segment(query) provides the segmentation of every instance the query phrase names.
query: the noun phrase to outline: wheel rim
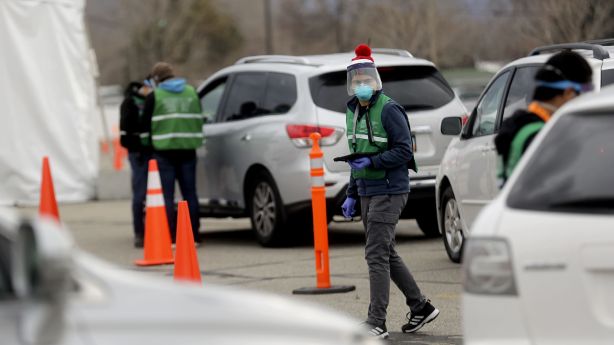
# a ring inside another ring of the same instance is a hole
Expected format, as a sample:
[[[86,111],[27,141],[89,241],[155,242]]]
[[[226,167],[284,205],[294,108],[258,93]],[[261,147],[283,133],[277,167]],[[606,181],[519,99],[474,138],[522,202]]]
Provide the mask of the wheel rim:
[[[260,182],[257,186],[254,192],[252,203],[252,211],[253,219],[256,231],[263,237],[267,237],[270,236],[274,228],[276,219],[276,211],[274,193],[272,188],[267,182]]]
[[[445,206],[444,219],[444,225],[446,241],[450,250],[456,255],[459,254],[463,243],[463,238],[461,222],[460,216],[457,203],[455,199],[449,199]]]

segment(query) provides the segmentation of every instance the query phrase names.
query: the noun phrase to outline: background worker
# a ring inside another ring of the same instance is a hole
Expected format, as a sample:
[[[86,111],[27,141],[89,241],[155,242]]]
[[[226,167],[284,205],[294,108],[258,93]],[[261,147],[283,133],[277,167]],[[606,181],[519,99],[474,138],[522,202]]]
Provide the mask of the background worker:
[[[197,162],[196,149],[202,145],[203,139],[203,122],[200,101],[194,88],[186,83],[185,79],[175,77],[172,66],[164,62],[158,62],[153,67],[150,82],[154,87],[154,92],[147,96],[145,103],[144,116],[146,123],[146,128],[150,130],[150,135],[153,148],[153,156],[158,163],[168,220],[172,238],[174,243],[176,232],[176,219],[174,201],[175,179],[178,182],[182,196],[188,203],[195,242],[200,242],[199,233],[199,208],[196,190],[196,166]]]
[[[366,323],[372,336],[387,339],[386,312],[389,301],[390,279],[394,282],[404,295],[410,310],[408,323],[402,327],[402,332],[414,332],[437,317],[439,312],[422,294],[409,270],[395,250],[395,228],[408,197],[409,189],[408,167],[414,167],[410,128],[404,109],[382,92],[382,83],[372,57],[370,47],[360,44],[355,50],[356,56],[347,68],[347,90],[349,95],[353,96],[347,104],[346,119],[349,146],[352,153],[373,154],[369,157],[363,157],[350,161],[351,175],[346,198],[342,207],[344,217],[351,218],[355,211],[356,198],[360,197],[362,218],[366,234],[365,257],[368,265],[370,286],[370,303]]]
[[[148,136],[143,135],[143,114],[145,98],[151,91],[151,88],[139,82],[131,82],[125,90],[124,99],[120,107],[120,144],[128,150],[128,157],[131,168],[132,210],[133,220],[134,242],[135,248],[142,248],[144,243],[144,215],[148,168],[148,162],[151,157],[151,148]]]
[[[571,51],[563,51],[552,56],[537,72],[535,77],[536,85],[532,101],[528,106],[528,110],[518,110],[508,119],[504,120],[494,141],[499,156],[498,160],[497,173],[498,184],[501,188],[513,171],[518,162],[529,145],[557,109],[582,93],[593,89],[592,78],[592,69],[585,59],[580,55]]]

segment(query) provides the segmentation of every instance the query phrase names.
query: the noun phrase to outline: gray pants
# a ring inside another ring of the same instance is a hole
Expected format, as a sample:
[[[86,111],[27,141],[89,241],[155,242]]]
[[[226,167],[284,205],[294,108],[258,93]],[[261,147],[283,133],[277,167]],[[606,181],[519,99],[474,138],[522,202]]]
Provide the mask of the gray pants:
[[[389,301],[390,278],[406,297],[406,303],[412,311],[418,311],[423,307],[426,301],[409,270],[395,250],[395,228],[401,213],[407,201],[408,194],[400,194],[398,195],[381,195],[369,197],[361,197],[361,213],[364,226],[366,230],[366,238],[365,257],[368,265],[370,286],[370,302],[367,321],[372,324],[380,324],[386,321],[386,311]]]

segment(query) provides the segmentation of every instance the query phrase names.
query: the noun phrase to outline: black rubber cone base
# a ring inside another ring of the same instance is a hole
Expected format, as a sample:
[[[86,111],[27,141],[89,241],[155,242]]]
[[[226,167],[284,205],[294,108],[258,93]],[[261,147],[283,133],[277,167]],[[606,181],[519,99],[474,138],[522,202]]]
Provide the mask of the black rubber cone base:
[[[355,289],[355,286],[349,285],[341,285],[337,286],[333,285],[328,288],[306,287],[301,288],[293,290],[292,294],[306,294],[308,295],[323,294],[344,293],[356,290]]]

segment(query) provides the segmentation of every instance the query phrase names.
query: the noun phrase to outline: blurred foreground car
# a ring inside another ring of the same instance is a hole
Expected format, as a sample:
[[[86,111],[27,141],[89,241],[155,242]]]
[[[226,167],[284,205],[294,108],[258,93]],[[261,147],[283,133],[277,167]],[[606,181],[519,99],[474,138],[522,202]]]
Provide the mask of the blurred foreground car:
[[[332,158],[349,154],[346,135],[347,67],[355,53],[305,56],[283,56],[271,55],[246,57],[212,75],[199,88],[203,112],[208,121],[204,126],[205,144],[198,152],[200,159],[197,169],[198,192],[203,216],[236,217],[250,216],[257,241],[267,246],[290,242],[306,230],[311,233],[311,200],[309,166],[310,133],[318,132],[322,135],[321,144],[324,155],[325,185],[329,220],[336,214],[340,214],[350,173],[349,165],[343,162],[334,162]],[[384,92],[405,108],[413,134],[414,154],[419,169],[418,173],[411,172],[409,199],[402,218],[414,218],[426,236],[439,236],[435,206],[435,177],[445,150],[454,135],[459,135],[461,119],[468,112],[432,62],[414,57],[407,51],[395,49],[373,49],[373,56],[383,83]]]
[[[560,109],[537,136],[498,197],[480,213],[468,238],[463,256],[463,319],[465,344],[614,344],[614,85],[597,94],[588,94],[570,102]]]
[[[553,53],[565,49],[572,49],[585,57],[593,69],[593,83],[596,91],[614,82],[614,39],[585,43],[574,43],[540,47],[533,50],[529,56],[514,61],[501,69],[492,79],[480,98],[460,136],[452,140],[442,159],[436,185],[436,197],[439,226],[448,256],[454,262],[460,262],[464,241],[472,226],[473,221],[482,208],[496,196],[499,191],[496,182],[496,152],[493,141],[503,120],[510,116],[518,109],[526,108],[533,95],[535,74],[541,65],[547,61]]]
[[[74,249],[66,230],[49,221],[41,220],[28,221],[20,219],[11,211],[0,210],[0,345],[48,344],[98,344],[131,345],[138,344],[157,345],[182,344],[381,344],[374,339],[366,337],[357,322],[338,314],[270,295],[259,294],[226,287],[197,287],[176,284],[146,277],[142,274],[122,272]]]

